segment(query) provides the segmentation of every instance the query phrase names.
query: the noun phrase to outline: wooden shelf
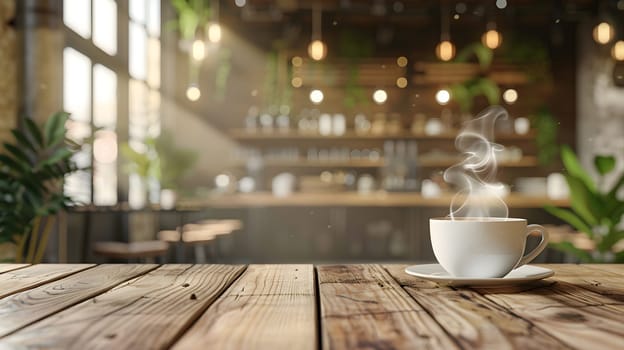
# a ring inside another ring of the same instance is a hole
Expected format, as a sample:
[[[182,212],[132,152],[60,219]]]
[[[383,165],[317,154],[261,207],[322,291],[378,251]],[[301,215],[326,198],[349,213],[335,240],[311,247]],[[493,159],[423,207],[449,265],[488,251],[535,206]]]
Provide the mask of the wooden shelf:
[[[534,167],[538,166],[538,162],[536,157],[532,156],[523,156],[519,161],[507,162],[501,162],[496,165],[503,167],[513,167],[517,168],[522,167]],[[441,158],[443,159],[428,159],[420,161],[420,167],[447,167],[457,163],[460,160],[447,159]]]
[[[195,199],[179,200],[178,209],[207,208],[242,208],[265,207],[389,207],[449,207],[453,194],[446,194],[436,197],[424,197],[419,193],[390,193],[381,191],[368,194],[360,194],[353,192],[307,193],[295,193],[287,197],[276,197],[267,192],[243,194],[222,195],[204,199]],[[568,200],[552,200],[545,197],[528,196],[516,193],[512,193],[503,199],[510,208],[542,208],[546,205],[569,206]]]
[[[385,162],[383,158],[378,160],[368,160],[362,159],[338,161],[314,161],[305,159],[297,160],[264,160],[264,166],[271,168],[380,168],[384,166]],[[458,159],[440,158],[442,159],[424,159],[419,162],[419,167],[429,168],[448,167],[458,162]],[[539,165],[535,156],[524,156],[521,160],[513,162],[501,162],[497,166],[506,167],[513,167],[517,168],[524,167],[534,167]],[[245,166],[243,161],[239,166]]]
[[[369,134],[359,134],[352,131],[348,131],[343,135],[322,135],[314,133],[302,133],[296,130],[291,130],[282,132],[276,131],[248,131],[244,129],[234,129],[229,131],[229,135],[234,139],[241,142],[250,141],[266,142],[277,141],[298,141],[307,140],[312,141],[335,140],[390,140],[394,139],[417,140],[454,140],[457,135],[455,131],[436,135],[414,134],[406,131],[398,133]],[[524,135],[509,133],[496,135],[496,140],[533,140],[536,132],[532,131]]]
[[[367,160],[363,159],[339,161],[314,161],[304,159],[300,160],[267,160],[263,163],[265,167],[286,168],[379,168],[384,166],[384,159],[376,160]]]

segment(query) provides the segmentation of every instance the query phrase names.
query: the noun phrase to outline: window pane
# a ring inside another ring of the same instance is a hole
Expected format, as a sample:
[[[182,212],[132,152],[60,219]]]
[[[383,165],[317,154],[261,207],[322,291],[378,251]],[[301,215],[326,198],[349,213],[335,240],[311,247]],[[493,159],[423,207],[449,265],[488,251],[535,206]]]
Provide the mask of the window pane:
[[[93,146],[94,160],[94,182],[93,186],[94,194],[94,204],[99,205],[112,205],[117,203],[117,169],[116,162],[118,154],[118,147],[117,136],[114,131],[106,130],[101,130],[96,133]]]
[[[130,0],[129,5],[129,12],[130,18],[134,21],[144,24],[145,24],[146,20],[146,5],[145,0]]]
[[[160,113],[161,95],[159,91],[155,90],[151,90],[149,93],[149,111],[147,123],[148,123],[148,130],[147,132],[149,137],[156,137],[160,135]]]
[[[93,40],[94,44],[110,55],[115,55],[117,51],[117,6],[115,0],[98,0],[94,2],[94,12],[93,23]],[[83,2],[88,3],[88,1],[84,1]]]
[[[151,88],[160,88],[160,41],[155,38],[149,38],[148,43],[148,47],[147,58],[148,62],[147,73],[147,81]]]
[[[147,27],[150,35],[156,37],[160,36],[160,0],[148,0],[148,12]]]
[[[143,140],[147,135],[149,124],[148,118],[149,110],[149,90],[146,84],[140,81],[135,80],[131,80],[129,88],[129,138],[132,140]]]
[[[66,26],[78,34],[85,38],[89,38],[91,34],[91,1],[79,0],[64,0],[63,5],[63,21]]]
[[[90,97],[91,85],[91,62],[89,58],[77,51],[71,48],[65,48],[63,54],[63,97],[64,109],[71,114],[71,119],[77,121],[89,123],[91,114],[90,107],[91,101]]]
[[[91,175],[89,171],[78,171],[65,177],[64,190],[65,194],[80,204],[80,203],[87,204],[91,202]],[[85,145],[82,150],[74,155],[73,158],[79,167],[88,167],[91,162],[91,149],[90,145]]]
[[[131,76],[137,79],[145,80],[146,76],[146,61],[147,39],[145,29],[141,25],[131,22],[129,28],[129,71]]]
[[[93,112],[94,124],[97,127],[101,127],[109,129],[115,129],[117,117],[117,78],[115,73],[111,70],[102,65],[96,64],[93,69],[94,85],[94,108]]]

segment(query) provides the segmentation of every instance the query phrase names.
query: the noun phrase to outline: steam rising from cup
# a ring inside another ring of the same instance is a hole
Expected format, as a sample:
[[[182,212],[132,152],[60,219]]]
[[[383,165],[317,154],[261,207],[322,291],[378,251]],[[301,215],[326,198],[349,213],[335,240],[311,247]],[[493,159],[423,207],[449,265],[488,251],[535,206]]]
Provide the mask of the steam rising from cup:
[[[455,140],[455,146],[462,154],[463,160],[447,169],[444,173],[444,181],[454,185],[457,191],[451,202],[449,217],[452,219],[464,217],[479,218],[508,218],[508,208],[499,194],[504,186],[496,181],[497,165],[496,154],[505,149],[502,145],[494,143],[494,128],[496,120],[500,118],[509,118],[506,110],[499,106],[492,106],[481,112],[476,118],[465,123]]]

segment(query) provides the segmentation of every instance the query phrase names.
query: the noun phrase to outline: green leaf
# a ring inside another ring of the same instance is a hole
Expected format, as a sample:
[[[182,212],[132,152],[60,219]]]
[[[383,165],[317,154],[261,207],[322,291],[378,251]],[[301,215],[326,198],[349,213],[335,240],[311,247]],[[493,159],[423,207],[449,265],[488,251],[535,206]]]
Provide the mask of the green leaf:
[[[482,69],[486,69],[490,67],[493,57],[493,50],[492,50],[481,44],[477,44],[474,48],[474,52],[477,58]]]
[[[607,195],[610,199],[611,198],[615,200],[617,198],[617,194],[619,190],[624,184],[624,174],[622,174],[622,175],[619,179],[614,185]]]
[[[572,255],[576,257],[582,261],[582,262],[587,263],[593,262],[593,259],[590,253],[586,251],[576,247],[570,242],[564,241],[565,242],[549,243],[549,246],[555,249]]]
[[[0,164],[3,164],[7,166],[17,172],[20,173],[24,171],[24,169],[23,165],[18,162],[11,157],[5,154],[0,154]]]
[[[596,198],[594,193],[588,188],[583,180],[577,177],[570,175],[565,175],[570,191],[570,196],[571,206],[578,215],[583,218],[584,221],[593,226],[600,223],[601,212],[604,210],[604,205]]]
[[[603,252],[611,250],[613,246],[617,244],[620,240],[624,239],[624,231],[613,231],[611,232],[605,236],[603,238],[598,245],[598,249]]]
[[[589,175],[583,167],[582,167],[575,154],[569,146],[563,145],[561,149],[561,157],[565,167],[568,173],[569,174],[581,180],[590,191],[594,193],[596,192],[596,187],[593,181]]]
[[[473,98],[471,94],[467,88],[464,84],[453,84],[450,88],[451,95],[451,99],[457,102],[462,112],[470,112],[473,104]]]
[[[12,129],[11,132],[18,143],[20,145],[36,154],[38,153],[38,149],[36,145],[32,143],[24,133],[17,129]]]
[[[624,251],[621,251],[615,254],[614,263],[624,263]]]
[[[25,125],[28,130],[30,134],[35,140],[37,142],[39,146],[43,146],[44,142],[43,135],[40,130],[36,123],[30,118],[24,118]]]
[[[487,69],[490,65],[493,57],[493,51],[485,46],[478,42],[467,46],[460,51],[457,55],[455,61],[458,62],[466,62],[474,54],[478,61],[480,66],[483,70]]]
[[[40,164],[45,165],[55,165],[60,162],[64,160],[69,159],[73,155],[72,151],[66,148],[60,148],[51,155],[48,159],[45,160]]]
[[[605,175],[612,171],[615,168],[616,162],[615,158],[612,156],[606,156],[598,155],[594,157],[594,164],[596,168],[600,175]]]
[[[51,116],[47,119],[44,125],[44,132],[46,144],[48,146],[56,145],[58,143],[64,138],[65,132],[65,124],[69,117],[69,113],[65,112],[57,112]]]
[[[500,100],[500,90],[497,84],[493,80],[486,78],[481,78],[479,81],[479,87],[480,93],[484,95],[487,99],[490,105],[494,105],[499,104]]]
[[[31,166],[31,157],[30,157],[19,148],[11,144],[5,143],[4,144],[5,149],[13,155],[15,161],[23,162],[22,166],[27,167]]]
[[[591,238],[593,237],[593,233],[590,227],[583,219],[573,212],[567,209],[554,207],[554,206],[547,205],[544,208],[547,212],[571,225],[577,230],[586,234]]]

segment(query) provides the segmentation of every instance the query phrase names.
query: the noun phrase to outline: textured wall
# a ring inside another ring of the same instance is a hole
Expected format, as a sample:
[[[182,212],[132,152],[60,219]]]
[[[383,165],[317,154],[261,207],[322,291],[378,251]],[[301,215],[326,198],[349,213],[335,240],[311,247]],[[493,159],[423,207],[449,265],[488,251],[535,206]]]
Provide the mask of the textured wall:
[[[610,47],[599,47],[591,38],[592,28],[590,23],[583,23],[579,28],[578,62],[577,73],[578,82],[577,87],[577,105],[578,109],[577,130],[577,145],[581,160],[586,167],[593,169],[592,163],[594,155],[601,154],[611,154],[617,157],[617,170],[604,184],[610,186],[615,179],[615,175],[624,171],[624,88],[615,86],[612,79],[612,73],[614,62],[609,53]]]
[[[17,99],[16,93],[17,87],[16,83],[17,59],[16,33],[14,28],[9,25],[15,14],[15,0],[0,0],[0,100],[0,142],[6,140],[10,135],[9,130],[16,125]]]

